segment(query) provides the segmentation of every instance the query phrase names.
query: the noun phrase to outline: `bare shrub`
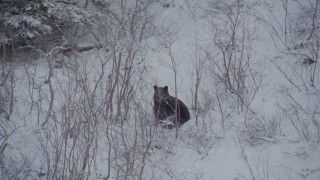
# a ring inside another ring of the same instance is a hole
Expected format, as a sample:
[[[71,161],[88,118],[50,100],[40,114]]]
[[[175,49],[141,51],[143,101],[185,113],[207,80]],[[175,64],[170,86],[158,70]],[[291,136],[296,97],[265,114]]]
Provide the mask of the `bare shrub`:
[[[244,179],[264,179],[268,180],[269,179],[271,175],[270,172],[271,168],[270,163],[270,157],[268,153],[258,152],[247,152],[250,151],[246,149],[239,137],[238,136],[238,141],[240,149],[241,156],[246,165],[248,171],[251,177],[249,178],[244,175],[242,175],[240,176]],[[257,160],[253,161],[254,156],[257,156]]]
[[[278,136],[282,136],[282,126],[281,121],[283,120],[279,115],[280,113],[275,115],[269,116],[268,116],[261,113],[254,116],[252,116],[248,122],[248,128],[242,131],[241,133],[241,137],[243,141],[245,141],[251,145],[254,146],[267,142],[272,143],[276,142]]]
[[[123,4],[123,1],[111,3],[113,7],[109,9],[101,9],[99,19],[101,30],[94,26],[92,34],[98,33],[105,38],[108,49],[92,52],[83,52],[75,51],[73,55],[68,57],[68,63],[55,56],[55,53],[66,50],[67,40],[60,44],[56,44],[48,52],[31,45],[27,46],[42,54],[45,61],[20,66],[25,72],[25,82],[20,86],[27,90],[18,95],[28,97],[26,104],[31,105],[25,108],[29,114],[25,117],[29,121],[27,129],[33,132],[29,135],[35,137],[33,144],[28,146],[35,146],[36,152],[34,168],[21,163],[16,166],[11,166],[6,159],[1,162],[3,172],[16,170],[20,172],[20,165],[25,165],[28,171],[36,172],[48,179],[87,179],[96,177],[110,179],[116,178],[125,179],[143,179],[146,175],[147,162],[153,143],[156,128],[150,124],[152,118],[149,99],[146,90],[144,59],[142,52],[144,44],[144,39],[148,36],[147,29],[151,22],[148,6],[152,2],[138,1]],[[5,153],[9,147],[7,138],[19,127],[15,118],[12,125],[3,126],[11,117],[14,102],[13,93],[18,91],[14,89],[16,81],[13,69],[2,66],[9,70],[1,71],[1,83],[6,86],[1,86],[0,93],[1,127],[4,131],[1,135],[0,151]],[[67,64],[57,67],[55,62],[62,62]],[[10,173],[5,176],[12,178],[19,177]],[[28,172],[23,172],[18,175],[28,176]],[[102,168],[106,167],[106,173],[102,173]],[[99,163],[106,164],[106,166],[98,166]],[[13,161],[19,163],[19,158]]]
[[[203,56],[202,58],[203,53],[201,53],[201,48],[198,41],[200,41],[199,40],[196,33],[195,34],[195,40],[194,45],[195,49],[193,55],[191,55],[193,62],[193,67],[195,67],[191,70],[190,74],[192,81],[191,93],[192,95],[192,108],[195,118],[196,122],[196,126],[198,126],[198,122],[199,118],[200,115],[203,110],[201,109],[204,108],[200,106],[200,98],[201,84],[203,80],[202,80],[204,75],[205,65],[206,65]]]
[[[208,156],[213,153],[214,153],[215,148],[218,147],[220,141],[222,137],[219,137],[211,131],[210,127],[198,126],[197,127],[193,127],[189,129],[188,129],[186,133],[183,134],[187,137],[188,137],[189,142],[186,142],[187,145],[188,143],[188,148],[189,148],[194,151],[203,156],[203,157]]]
[[[307,101],[303,100],[303,102],[299,96],[299,93],[295,93],[285,87],[278,91],[280,92],[282,99],[282,103],[278,105],[294,129],[298,136],[298,140],[309,141],[313,141],[319,143],[320,141],[319,111],[318,106],[320,100],[317,94],[310,94],[305,98],[308,98]]]
[[[220,110],[220,113],[223,113],[223,109],[221,99],[220,97],[222,92],[229,95],[233,100],[232,104],[236,104],[236,111],[245,113],[245,117],[249,114],[256,114],[250,106],[256,95],[260,87],[261,81],[259,74],[255,67],[256,62],[253,58],[252,45],[255,40],[255,29],[249,24],[254,23],[253,17],[250,15],[254,4],[239,0],[228,1],[227,2],[217,1],[195,2],[191,3],[195,8],[200,9],[201,15],[205,21],[207,30],[209,33],[209,41],[206,46],[201,48],[204,60],[207,61],[207,72],[211,79],[212,88],[218,99],[217,106]],[[222,124],[223,127],[225,120],[226,114],[221,114]],[[245,118],[245,123],[247,126],[247,118]]]
[[[12,155],[13,148],[12,139],[15,138],[19,131],[25,124],[25,118],[16,119],[18,112],[16,112],[16,96],[15,94],[17,77],[16,74],[17,66],[12,62],[8,62],[0,61],[0,176],[5,179],[18,179],[22,177],[30,175],[30,159],[26,158],[23,154]]]
[[[274,45],[280,53],[280,57],[274,57],[272,61],[274,65],[288,81],[292,86],[300,91],[305,90],[307,91],[316,88],[320,81],[318,72],[319,47],[320,49],[319,40],[319,31],[316,31],[320,25],[316,18],[320,15],[319,6],[319,1],[315,0],[307,2],[281,0],[281,6],[280,13],[284,14],[283,19],[275,19],[275,15],[272,11],[272,4],[265,0],[265,8],[269,11],[265,16],[261,15],[259,18],[271,37],[274,43]]]

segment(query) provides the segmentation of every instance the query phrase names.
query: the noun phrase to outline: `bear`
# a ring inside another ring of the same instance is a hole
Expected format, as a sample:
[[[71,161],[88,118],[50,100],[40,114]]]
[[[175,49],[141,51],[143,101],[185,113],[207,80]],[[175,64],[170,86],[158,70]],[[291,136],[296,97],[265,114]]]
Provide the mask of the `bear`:
[[[190,114],[187,107],[186,106],[181,100],[177,99],[178,103],[177,110],[175,110],[175,106],[176,98],[172,96],[170,96],[168,90],[168,86],[160,87],[154,85],[154,97],[153,95],[154,101],[154,108],[153,108],[155,120],[156,120],[156,123],[160,123],[164,120],[168,120],[171,122],[169,126],[165,126],[170,129],[172,129],[173,128],[175,124],[179,126],[180,126],[187,122],[190,118]],[[176,113],[174,112],[177,112],[177,120],[176,117]]]

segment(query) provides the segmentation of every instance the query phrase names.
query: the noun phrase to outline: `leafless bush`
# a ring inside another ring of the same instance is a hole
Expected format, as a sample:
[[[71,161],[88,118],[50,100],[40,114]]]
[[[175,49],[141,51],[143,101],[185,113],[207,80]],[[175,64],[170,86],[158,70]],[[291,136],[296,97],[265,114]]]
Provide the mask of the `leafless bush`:
[[[275,46],[280,53],[280,57],[274,57],[272,61],[275,67],[279,70],[292,86],[300,91],[304,90],[308,91],[308,90],[316,88],[320,81],[318,67],[319,51],[320,47],[319,42],[319,31],[315,30],[319,28],[320,24],[316,19],[319,15],[319,1],[315,0],[306,2],[282,0],[280,12],[284,15],[282,19],[275,19],[275,12],[272,12],[272,5],[266,0],[265,3],[265,7],[268,11],[267,15],[262,15],[259,18],[272,38]]]
[[[168,167],[163,167],[161,168],[163,172],[163,173],[167,175],[167,176],[164,177],[167,178],[179,180],[185,180],[202,179],[203,177],[203,173],[199,172],[198,172],[195,170],[187,170],[177,171],[171,170],[174,168]]]
[[[131,82],[135,73],[138,73],[138,69],[139,64],[144,64],[143,60],[140,56],[144,39],[149,36],[148,30],[151,26],[152,12],[149,16],[148,8],[152,1],[142,1],[138,0],[126,3],[112,0],[106,3],[99,1],[93,3],[100,12],[105,14],[99,18],[98,34],[105,39],[112,63],[110,64],[112,71],[108,74],[110,91],[109,104],[108,108],[110,108],[110,118],[116,117],[114,118],[121,120],[120,115],[125,116],[125,113],[121,113],[123,109],[127,109],[129,104],[126,101],[132,94],[133,87]],[[125,119],[127,117],[121,117]]]
[[[110,84],[113,79],[108,78],[110,70],[110,65],[114,62],[110,59],[101,58],[100,61],[78,60],[79,68],[71,69],[65,69],[64,76],[57,75],[62,72],[56,71],[52,79],[53,88],[55,93],[55,100],[49,118],[45,124],[41,122],[41,128],[37,134],[38,142],[41,146],[41,164],[45,164],[43,173],[50,179],[63,178],[80,179],[98,176],[99,172],[97,165],[98,157],[103,153],[107,153],[107,173],[100,175],[106,178],[121,178],[125,179],[138,178],[142,179],[144,175],[144,168],[154,137],[154,127],[146,123],[151,119],[149,106],[150,105],[146,99],[139,99],[138,96],[145,97],[142,90],[144,86],[142,78],[133,79],[136,86],[131,92],[133,96],[127,96],[123,102],[130,103],[127,108],[122,108],[122,114],[118,116],[111,115],[110,102],[111,89]],[[46,92],[50,92],[50,88],[42,87],[42,91]],[[40,109],[41,113],[49,113]],[[100,146],[106,147],[101,151]],[[66,78],[69,82],[65,83]]]
[[[34,161],[34,159],[16,151],[13,151],[17,154],[10,154],[9,156],[9,153],[3,154],[0,155],[0,170],[1,168],[0,174],[3,180],[12,179],[26,179],[31,178],[35,179],[41,177],[41,174],[33,170],[35,168],[31,165]]]
[[[192,127],[194,128],[188,130],[184,135],[191,141],[185,143],[188,144],[188,148],[198,153],[204,157],[205,156],[209,156],[211,152],[212,153],[213,153],[215,148],[218,147],[221,137],[219,137],[211,131],[210,127],[207,127],[200,126],[196,127]]]
[[[268,116],[265,115],[260,113],[260,114],[251,117],[251,118],[248,122],[248,128],[244,130],[241,132],[241,136],[242,140],[247,142],[248,143],[253,146],[261,144],[267,142],[272,143],[276,142],[277,138],[277,136],[279,136],[283,135],[282,132],[282,126],[281,122],[283,119],[279,115],[280,113],[276,115]]]
[[[178,111],[178,100],[177,96],[178,90],[177,82],[178,68],[178,62],[175,55],[174,54],[172,47],[175,41],[175,37],[178,32],[175,32],[171,33],[162,35],[162,45],[163,45],[166,52],[170,59],[170,62],[168,66],[172,71],[173,72],[174,84],[174,89],[175,105],[174,110],[175,108],[175,120],[176,138],[178,138],[179,130],[180,118],[180,114]]]
[[[48,179],[65,178],[76,179],[90,176],[90,171],[93,157],[96,152],[98,129],[99,122],[97,118],[102,109],[97,108],[99,101],[93,96],[94,92],[89,80],[87,65],[80,73],[79,69],[66,74],[70,82],[65,84],[58,74],[51,63],[49,66],[49,77],[51,82],[47,82],[48,86],[42,86],[38,87],[43,94],[49,93],[51,98],[46,101],[43,96],[37,97],[36,95],[32,96],[42,99],[42,106],[48,106],[49,110],[37,109],[42,116],[40,116],[40,128],[37,134],[38,143],[41,147],[40,152],[40,163],[45,165],[43,172]]]
[[[259,82],[256,78],[257,72],[252,67],[252,42],[254,37],[252,30],[248,29],[247,25],[247,16],[249,13],[249,7],[244,5],[242,1],[236,1],[224,11],[220,10],[226,26],[222,29],[216,29],[216,22],[212,21],[210,22],[213,29],[214,36],[213,39],[213,43],[218,50],[219,58],[217,58],[207,51],[207,58],[211,60],[212,64],[212,71],[217,83],[223,84],[227,91],[232,94],[236,95],[240,111],[251,111],[250,104],[256,93],[259,88]]]
[[[239,137],[238,138],[239,146],[240,148],[241,156],[244,161],[249,172],[251,177],[249,178],[243,175],[241,176],[245,179],[264,179],[268,180],[270,177],[270,158],[268,153],[266,154],[259,152],[250,153],[246,152],[246,148],[245,147],[242,143]],[[256,153],[257,155],[257,159],[255,160],[252,159],[252,155],[253,157]]]
[[[194,55],[191,55],[191,56],[193,60],[193,67],[194,67],[191,71],[190,75],[192,78],[192,83],[193,85],[191,89],[192,99],[192,108],[195,118],[196,122],[196,126],[198,126],[198,123],[199,117],[202,111],[204,111],[201,109],[205,107],[200,106],[200,98],[201,84],[203,80],[202,80],[205,68],[205,62],[203,56],[202,58],[201,48],[198,41],[200,41],[199,40],[196,33],[195,34],[195,42],[194,44],[195,48]]]
[[[253,109],[250,106],[256,95],[260,87],[261,82],[258,71],[254,67],[256,61],[253,60],[252,44],[255,39],[255,28],[249,24],[253,23],[253,18],[250,18],[251,11],[253,4],[239,0],[225,2],[219,1],[208,1],[201,3],[194,2],[193,5],[197,8],[201,10],[203,18],[207,24],[207,28],[209,35],[209,42],[206,47],[202,47],[201,50],[204,58],[208,63],[208,73],[212,81],[214,92],[218,98],[218,106],[220,110],[220,114],[222,111],[220,93],[223,92],[234,98],[235,102],[231,102],[231,104],[237,104],[236,108],[238,112],[244,112],[246,117],[248,113],[255,113]],[[221,115],[222,121],[223,123],[226,115]],[[246,123],[247,118],[245,118],[245,125]]]
[[[107,140],[111,146],[110,157],[110,161],[111,169],[114,173],[111,177],[119,178],[124,179],[144,179],[147,166],[147,161],[153,147],[155,138],[156,127],[147,122],[152,120],[152,115],[149,102],[147,99],[145,99],[143,94],[139,94],[139,98],[132,99],[134,109],[130,110],[130,121],[126,121],[122,124],[114,123],[111,126],[107,135]]]
[[[300,99],[299,94],[293,92],[286,88],[282,88],[279,92],[281,93],[282,103],[278,105],[282,111],[285,115],[299,137],[299,140],[308,141],[314,141],[318,143],[320,142],[320,135],[319,116],[320,112],[318,107],[320,100],[317,94],[310,94],[305,98],[308,98],[307,101]]]
[[[14,65],[13,63],[9,63],[1,62],[1,71],[0,88],[1,86],[0,93],[0,114],[2,118],[0,119],[5,119],[10,120],[10,115],[11,115],[13,111],[14,98],[13,92],[14,94],[15,80],[15,74]]]
[[[19,66],[14,62],[10,62],[0,61],[0,176],[4,179],[20,179],[26,177],[37,177],[36,173],[33,170],[32,164],[33,160],[30,156],[16,149],[16,144],[14,144],[16,139],[20,134],[22,130],[26,125],[26,119],[25,115],[17,110],[21,107],[17,106],[18,102],[23,102],[22,98],[18,98],[20,94],[16,90],[21,87],[17,82],[21,76]]]
[[[156,127],[150,125],[152,120],[149,98],[146,89],[144,59],[142,51],[144,45],[143,41],[148,35],[146,30],[150,24],[148,8],[149,2],[137,0],[133,3],[116,2],[111,3],[113,7],[109,9],[102,8],[99,21],[103,29],[97,29],[108,45],[107,51],[97,51],[93,54],[89,52],[75,52],[75,56],[70,56],[68,60],[73,62],[66,66],[55,66],[56,62],[61,60],[54,56],[56,51],[65,49],[64,44],[56,45],[50,51],[44,51],[34,46],[27,46],[42,54],[45,61],[22,65],[25,75],[26,91],[20,93],[29,98],[26,104],[31,105],[26,108],[29,114],[26,118],[30,120],[28,127],[36,138],[31,146],[36,146],[35,167],[25,168],[49,179],[85,179],[97,177],[109,179],[117,178],[124,179],[143,179],[146,175],[147,161],[153,145]],[[0,96],[1,126],[5,132],[1,136],[1,154],[7,150],[10,144],[6,140],[18,126],[14,124],[10,127],[3,122],[10,122],[14,102],[13,93],[17,91],[15,87],[14,71],[10,67],[8,71],[1,71],[1,83],[6,86],[1,86]],[[1,161],[3,171],[19,170],[20,164],[9,169],[5,161]],[[106,173],[102,173],[99,163],[106,164]],[[17,177],[9,173],[6,177]],[[99,157],[107,157],[103,160]]]

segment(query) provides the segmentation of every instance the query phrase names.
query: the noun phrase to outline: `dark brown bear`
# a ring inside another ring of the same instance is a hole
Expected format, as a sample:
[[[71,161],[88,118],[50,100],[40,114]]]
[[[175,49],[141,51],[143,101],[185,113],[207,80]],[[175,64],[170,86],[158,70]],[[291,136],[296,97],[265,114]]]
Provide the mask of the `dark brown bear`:
[[[168,92],[168,87],[166,86],[162,87],[158,87],[154,84],[154,114],[155,118],[158,123],[162,120],[167,120],[169,119],[174,125],[176,121],[175,112],[179,115],[177,120],[177,124],[180,125],[184,124],[186,122],[190,119],[190,114],[186,106],[181,100],[177,99],[178,101],[178,107],[176,112],[175,107],[175,97],[170,96]]]

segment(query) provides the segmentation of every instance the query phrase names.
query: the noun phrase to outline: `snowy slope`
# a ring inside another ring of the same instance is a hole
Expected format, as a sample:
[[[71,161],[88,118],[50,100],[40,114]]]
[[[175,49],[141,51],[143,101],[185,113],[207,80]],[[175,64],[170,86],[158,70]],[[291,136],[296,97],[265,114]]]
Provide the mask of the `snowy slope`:
[[[262,142],[257,145],[248,145],[243,137],[243,124],[238,123],[243,121],[243,117],[239,116],[232,117],[228,120],[232,125],[228,131],[220,129],[220,120],[218,115],[213,115],[213,132],[195,126],[195,119],[193,119],[184,126],[181,130],[180,139],[171,139],[173,146],[158,150],[154,154],[155,158],[155,162],[161,162],[159,166],[164,165],[164,172],[160,173],[160,179],[277,179],[311,179],[315,180],[320,178],[320,155],[319,146],[312,143],[295,141],[297,137],[290,132],[294,130],[290,126],[279,117],[279,113],[277,91],[279,86],[288,83],[270,61],[273,58],[281,55],[275,47],[272,40],[263,25],[259,24],[260,26],[254,27],[257,34],[257,38],[253,46],[253,55],[254,63],[257,63],[263,79],[261,87],[257,96],[252,104],[253,109],[267,119],[274,118],[281,126],[283,133],[278,133],[275,137],[268,139],[261,136]],[[191,106],[189,97],[191,96],[190,88],[192,84],[190,77],[190,72],[193,67],[192,61],[195,59],[195,40],[197,36],[204,45],[210,39],[210,35],[206,30],[205,18],[198,17],[192,18],[184,1],[175,1],[174,5],[169,8],[165,8],[160,14],[160,23],[164,19],[167,21],[175,21],[174,29],[178,27],[179,32],[176,37],[173,47],[174,56],[179,61],[178,80],[178,91],[181,98]],[[160,85],[165,85],[174,86],[174,78],[172,70],[170,68],[170,58],[166,53],[162,54],[157,53],[151,55],[150,59],[155,60],[153,69],[155,69],[153,81]],[[261,1],[257,1],[254,12],[257,12],[257,16],[268,14],[268,7]],[[281,4],[269,1],[278,20],[285,16],[280,13]],[[306,98],[306,93],[298,93],[296,98],[302,99]],[[155,49],[160,49],[157,44]],[[169,153],[168,158],[163,158]]]
[[[217,82],[211,73],[207,63],[203,69],[199,97],[200,111],[192,111],[193,92],[195,84],[194,68],[197,59],[208,58],[199,51],[207,49],[218,61],[222,55],[214,45],[210,46],[213,41],[213,34],[208,23],[210,8],[206,9],[196,8],[192,10],[187,1],[180,0],[168,1],[155,2],[152,7],[156,17],[154,24],[158,28],[154,35],[146,39],[143,55],[146,62],[146,75],[134,79],[134,88],[143,89],[133,97],[135,106],[130,108],[129,120],[117,124],[106,120],[111,114],[104,114],[105,108],[106,88],[111,78],[111,66],[104,67],[104,57],[109,57],[109,52],[103,49],[76,55],[75,63],[66,58],[65,65],[72,68],[55,69],[51,82],[55,91],[55,99],[52,112],[58,121],[40,126],[46,117],[52,95],[48,83],[49,66],[52,59],[23,64],[16,64],[16,74],[15,95],[18,105],[14,107],[16,111],[14,124],[2,125],[13,132],[8,141],[9,147],[0,154],[1,165],[8,167],[11,171],[2,173],[18,179],[55,179],[54,173],[59,174],[62,179],[146,179],[165,180],[169,179],[186,180],[243,180],[247,179],[264,180],[320,180],[320,153],[319,138],[316,133],[319,128],[311,123],[319,122],[319,111],[316,106],[320,99],[319,86],[312,89],[299,91],[293,87],[275,65],[273,60],[282,59],[289,63],[292,56],[279,52],[264,25],[258,18],[271,16],[268,8],[272,9],[277,19],[282,22],[283,15],[281,9],[282,4],[271,1],[241,2],[246,3],[255,16],[248,17],[248,29],[253,32],[252,50],[250,62],[256,80],[260,82],[258,90],[249,106],[251,110],[241,111],[232,93],[228,93],[215,86]],[[168,86],[170,94],[174,96],[175,80],[172,60],[177,66],[176,81],[178,97],[188,106],[192,118],[179,129],[178,138],[175,130],[153,128],[152,103],[153,85]],[[297,100],[297,104],[302,105],[295,111],[291,111],[292,99]],[[307,123],[298,127],[292,126],[299,120]],[[79,176],[69,176],[76,170]],[[301,64],[291,63],[299,69]],[[284,63],[285,71],[291,68]],[[222,105],[218,102],[217,98],[221,98]],[[143,84],[138,80],[143,77]],[[316,113],[309,114],[303,110]],[[291,96],[285,96],[289,91]],[[294,11],[296,7],[289,7]],[[312,118],[317,122],[310,122]]]

